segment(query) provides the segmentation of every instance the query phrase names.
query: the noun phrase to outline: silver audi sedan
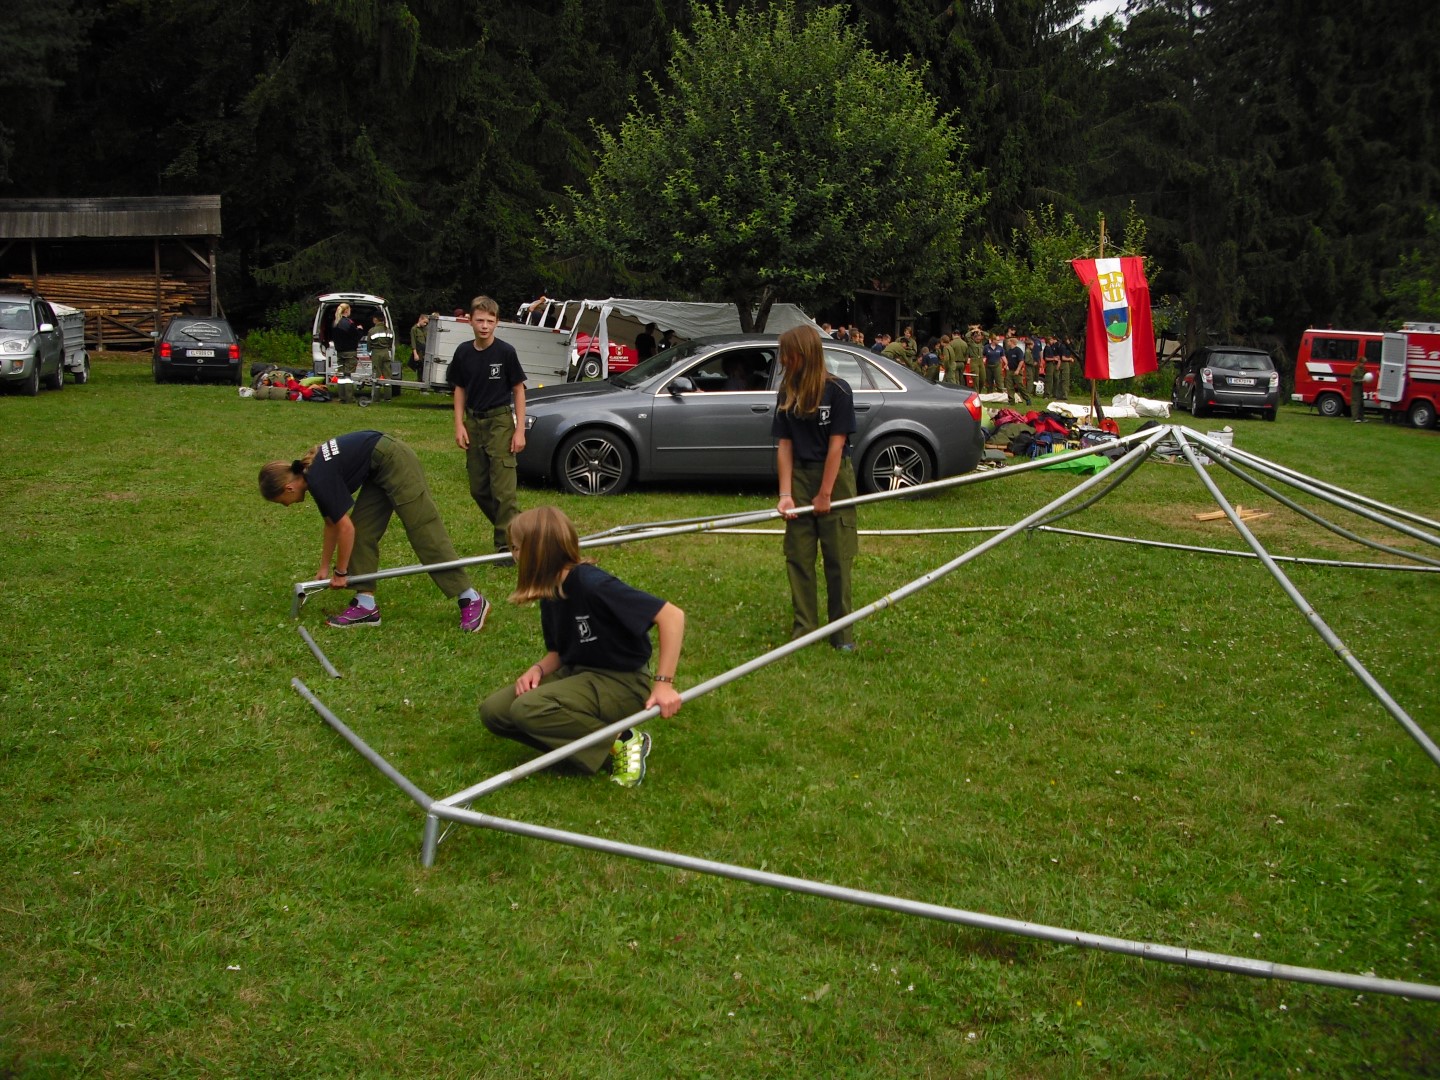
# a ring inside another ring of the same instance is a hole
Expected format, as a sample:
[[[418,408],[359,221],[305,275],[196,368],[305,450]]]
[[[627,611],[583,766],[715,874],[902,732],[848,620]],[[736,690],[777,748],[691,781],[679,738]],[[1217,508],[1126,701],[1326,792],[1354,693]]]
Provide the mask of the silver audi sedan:
[[[766,479],[776,476],[775,441],[770,434],[780,377],[777,336],[760,334],[696,338],[603,381],[544,386],[526,394],[526,447],[517,460],[521,476],[532,481],[552,481],[571,494],[620,494],[635,481],[664,480]],[[983,450],[978,397],[967,389],[931,383],[918,374],[861,348],[836,342],[824,342],[828,370],[847,381],[853,390],[858,424],[851,448],[861,492],[895,490],[974,470]]]

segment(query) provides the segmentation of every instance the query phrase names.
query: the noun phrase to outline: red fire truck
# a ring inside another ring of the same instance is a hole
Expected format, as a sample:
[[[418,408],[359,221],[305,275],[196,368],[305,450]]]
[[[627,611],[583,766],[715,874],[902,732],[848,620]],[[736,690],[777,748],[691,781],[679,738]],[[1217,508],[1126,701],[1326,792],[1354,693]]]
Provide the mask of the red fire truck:
[[[1365,410],[1405,415],[1415,427],[1428,428],[1434,424],[1440,404],[1440,323],[1406,323],[1398,332],[1369,332],[1310,329],[1303,334],[1296,360],[1293,401],[1315,406],[1323,416],[1337,417],[1350,415],[1351,369],[1362,362],[1375,377],[1367,379],[1363,393]]]

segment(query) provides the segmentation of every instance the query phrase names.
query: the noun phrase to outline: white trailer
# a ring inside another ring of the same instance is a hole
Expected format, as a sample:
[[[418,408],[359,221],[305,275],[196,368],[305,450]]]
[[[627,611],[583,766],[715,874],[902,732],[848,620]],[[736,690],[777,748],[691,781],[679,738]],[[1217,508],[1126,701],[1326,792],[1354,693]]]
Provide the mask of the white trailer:
[[[62,363],[63,370],[69,373],[76,384],[87,383],[90,375],[90,361],[85,346],[85,314],[82,310],[52,302],[62,334],[64,356]]]

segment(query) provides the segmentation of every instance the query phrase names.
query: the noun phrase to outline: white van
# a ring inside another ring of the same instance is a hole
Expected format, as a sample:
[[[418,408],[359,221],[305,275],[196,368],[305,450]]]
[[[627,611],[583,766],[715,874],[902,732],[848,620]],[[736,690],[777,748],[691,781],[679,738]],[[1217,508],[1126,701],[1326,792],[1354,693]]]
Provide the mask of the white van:
[[[385,299],[376,295],[354,292],[334,292],[318,296],[312,335],[312,370],[319,375],[328,374],[327,348],[330,344],[330,330],[334,323],[336,310],[342,302],[351,305],[351,318],[367,332],[373,326],[373,317],[379,314],[384,325],[394,336],[395,328]]]

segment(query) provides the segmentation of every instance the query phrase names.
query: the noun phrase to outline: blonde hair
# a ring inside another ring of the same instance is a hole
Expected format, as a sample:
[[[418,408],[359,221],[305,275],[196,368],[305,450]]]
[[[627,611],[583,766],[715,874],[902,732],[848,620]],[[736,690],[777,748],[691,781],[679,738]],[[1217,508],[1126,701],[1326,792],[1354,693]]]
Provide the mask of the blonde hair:
[[[487,295],[476,296],[471,302],[470,311],[472,315],[478,311],[498,316],[499,312],[498,303]]]
[[[259,473],[259,487],[262,497],[270,501],[275,501],[284,490],[287,483],[296,476],[303,476],[313,461],[320,447],[316,446],[309,449],[303,456],[290,462],[278,461],[271,461],[262,466]]]
[[[521,512],[507,526],[507,539],[517,566],[517,587],[509,598],[512,603],[520,604],[563,596],[562,582],[567,570],[580,563],[594,560],[581,558],[578,534],[573,523],[562,511],[553,506],[540,506]]]
[[[783,373],[780,394],[779,409],[797,416],[812,416],[819,409],[826,381],[831,377],[825,366],[822,343],[818,332],[811,326],[800,325],[785,331],[779,336],[779,355]]]

